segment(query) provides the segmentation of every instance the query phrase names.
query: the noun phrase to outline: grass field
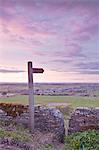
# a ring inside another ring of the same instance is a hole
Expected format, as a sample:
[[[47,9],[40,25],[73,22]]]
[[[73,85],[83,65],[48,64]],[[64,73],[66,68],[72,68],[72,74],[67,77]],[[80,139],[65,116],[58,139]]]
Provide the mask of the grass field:
[[[79,107],[85,107],[83,106],[92,107],[99,107],[99,97],[85,97],[71,96],[67,97],[69,96],[35,96],[35,104],[42,104],[42,105],[54,102],[55,103],[67,103],[72,104],[70,105],[74,108]],[[28,104],[28,96],[20,95],[16,96],[7,98],[0,98],[0,102],[14,103],[27,104]]]

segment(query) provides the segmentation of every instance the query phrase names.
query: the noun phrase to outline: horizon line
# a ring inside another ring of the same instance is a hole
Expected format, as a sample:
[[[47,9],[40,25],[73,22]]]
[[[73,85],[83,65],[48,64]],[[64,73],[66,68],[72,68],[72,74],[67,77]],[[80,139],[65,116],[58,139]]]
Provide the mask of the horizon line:
[[[34,84],[99,84],[99,82],[34,82]],[[0,82],[0,84],[28,84],[28,82]]]

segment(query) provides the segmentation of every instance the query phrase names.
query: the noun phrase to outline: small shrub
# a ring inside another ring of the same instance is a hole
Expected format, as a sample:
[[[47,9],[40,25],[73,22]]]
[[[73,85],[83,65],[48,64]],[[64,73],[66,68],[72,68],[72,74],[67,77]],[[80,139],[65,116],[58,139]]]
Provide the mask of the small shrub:
[[[28,106],[27,106],[20,104],[4,103],[0,103],[0,109],[1,109],[5,112],[6,112],[8,116],[10,116],[14,117],[19,116],[23,113],[28,111]]]
[[[6,135],[5,131],[0,128],[0,138],[4,138]]]
[[[52,144],[46,144],[44,145],[45,149],[46,150],[50,150],[54,147],[53,146]]]
[[[0,138],[8,138],[18,141],[23,142],[27,142],[31,140],[31,137],[24,132],[16,131],[8,131],[1,128],[0,129]]]
[[[66,137],[65,142],[65,149],[63,150],[99,150],[99,132],[94,130],[90,130],[88,131],[75,133],[71,135]]]
[[[5,91],[1,93],[3,96],[7,95],[7,91],[6,93]]]
[[[72,105],[66,106],[60,105],[62,106],[56,106],[56,108],[60,110],[63,114],[65,119],[67,119],[70,115],[70,114],[73,110],[74,109],[70,106]]]

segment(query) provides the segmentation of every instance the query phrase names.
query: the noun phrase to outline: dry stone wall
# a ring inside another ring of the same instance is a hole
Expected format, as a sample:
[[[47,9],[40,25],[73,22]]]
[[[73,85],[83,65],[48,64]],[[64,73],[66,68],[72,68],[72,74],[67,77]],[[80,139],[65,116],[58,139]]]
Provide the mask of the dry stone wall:
[[[53,140],[57,140],[61,142],[63,142],[65,134],[64,121],[63,115],[62,114],[59,110],[54,108],[50,108],[38,106],[39,107],[35,107],[35,130],[38,130],[45,133],[49,132],[54,133],[54,135]],[[30,126],[29,125],[29,117],[28,106],[17,105],[7,104],[0,104],[0,121],[11,122],[11,121],[15,123],[20,125],[21,124],[25,126],[26,127]]]
[[[81,131],[85,131],[89,129],[94,129],[99,130],[99,108],[88,108],[84,107],[86,108],[78,108],[73,112],[69,121],[69,126],[68,133],[70,134],[72,133]]]

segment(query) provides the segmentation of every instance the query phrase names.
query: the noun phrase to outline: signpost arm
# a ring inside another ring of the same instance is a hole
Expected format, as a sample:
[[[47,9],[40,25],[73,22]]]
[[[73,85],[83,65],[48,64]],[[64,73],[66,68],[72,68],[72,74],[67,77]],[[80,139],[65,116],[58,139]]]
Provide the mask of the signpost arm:
[[[29,94],[29,124],[31,133],[35,132],[34,131],[34,93],[33,80],[33,73],[32,66],[32,62],[28,62],[28,80]]]

